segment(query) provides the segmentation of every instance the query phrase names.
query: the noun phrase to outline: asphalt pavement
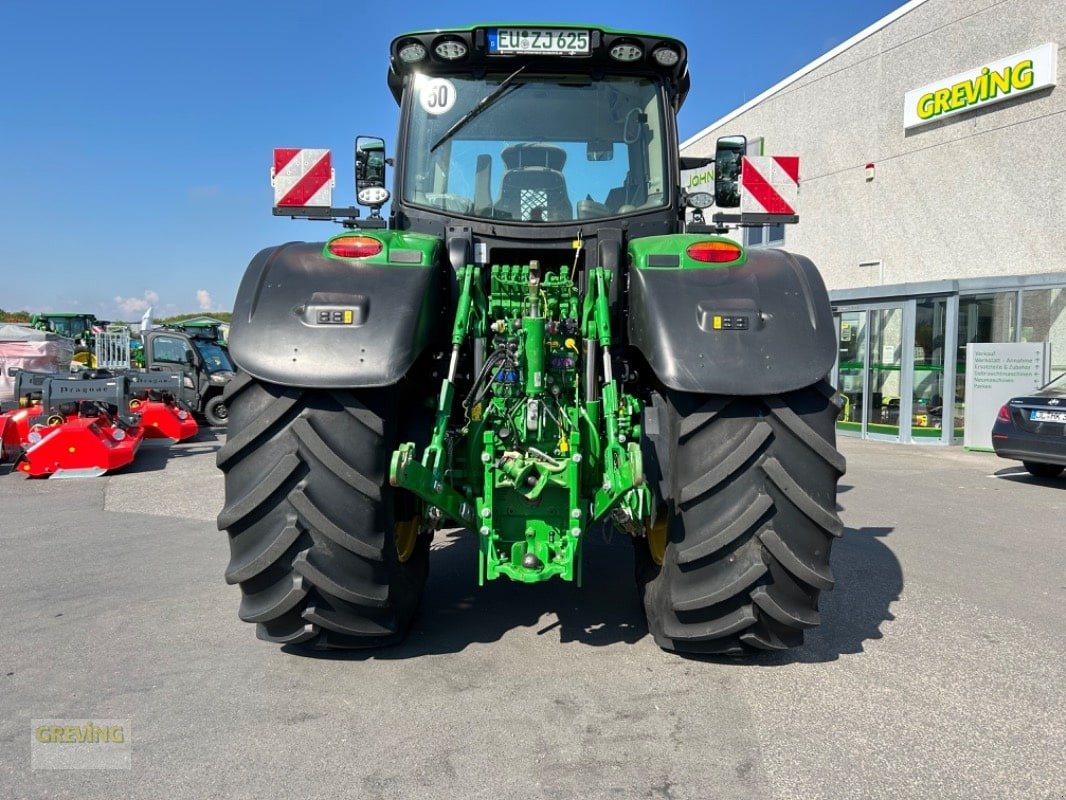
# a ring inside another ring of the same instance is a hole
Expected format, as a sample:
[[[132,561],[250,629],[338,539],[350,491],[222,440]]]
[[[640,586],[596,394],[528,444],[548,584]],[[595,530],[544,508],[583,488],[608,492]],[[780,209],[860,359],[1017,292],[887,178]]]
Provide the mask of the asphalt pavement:
[[[405,644],[379,652],[305,658],[255,639],[254,627],[236,620],[239,591],[222,580],[229,547],[213,521],[222,501],[222,478],[213,465],[219,438],[206,430],[195,442],[145,453],[124,473],[97,479],[33,481],[0,469],[0,798],[69,797],[86,798],[510,798],[1012,798],[1066,800],[1066,622],[1066,479],[1038,480],[991,454],[842,440],[849,467],[838,496],[847,529],[833,552],[837,589],[822,598],[823,624],[800,650],[743,661],[684,658],[658,650],[648,635],[635,597],[630,544],[618,535],[589,543],[583,589],[561,583],[527,586],[501,582],[478,589],[473,540],[456,531],[436,535],[424,606]],[[129,770],[32,770],[31,719],[129,719]]]

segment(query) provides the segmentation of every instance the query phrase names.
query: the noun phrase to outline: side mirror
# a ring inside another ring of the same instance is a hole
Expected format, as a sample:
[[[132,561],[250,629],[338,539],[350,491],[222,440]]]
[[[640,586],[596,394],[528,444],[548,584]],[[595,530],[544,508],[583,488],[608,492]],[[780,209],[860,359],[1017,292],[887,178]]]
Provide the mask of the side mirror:
[[[386,161],[384,140],[379,137],[358,136],[356,140],[355,157],[355,179],[358,204],[371,207],[371,217],[378,217],[380,208],[391,196],[385,187],[385,171]]]
[[[187,349],[184,354],[186,363],[191,367],[195,366],[195,356],[191,350]]]
[[[747,144],[745,136],[731,136],[717,139],[715,155],[715,202],[718,207],[727,208],[735,208],[740,205],[739,184],[741,161],[746,152]]]

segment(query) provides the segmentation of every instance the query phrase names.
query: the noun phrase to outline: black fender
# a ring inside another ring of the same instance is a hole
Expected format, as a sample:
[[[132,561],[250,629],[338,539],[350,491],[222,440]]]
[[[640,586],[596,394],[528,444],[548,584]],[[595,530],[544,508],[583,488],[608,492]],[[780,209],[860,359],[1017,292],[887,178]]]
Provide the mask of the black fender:
[[[257,254],[248,266],[237,293],[228,341],[230,355],[236,366],[260,380],[288,386],[332,388],[380,387],[395,384],[404,376],[428,344],[440,314],[439,270],[434,262],[419,264],[329,258],[323,255],[323,243],[296,242],[266,249]]]
[[[662,384],[671,389],[688,392],[750,396],[781,393],[805,387],[827,376],[834,364],[838,344],[828,294],[816,266],[807,258],[779,250],[759,249],[747,251],[747,262],[736,266],[666,269],[632,268],[629,274],[629,342],[639,350]]]

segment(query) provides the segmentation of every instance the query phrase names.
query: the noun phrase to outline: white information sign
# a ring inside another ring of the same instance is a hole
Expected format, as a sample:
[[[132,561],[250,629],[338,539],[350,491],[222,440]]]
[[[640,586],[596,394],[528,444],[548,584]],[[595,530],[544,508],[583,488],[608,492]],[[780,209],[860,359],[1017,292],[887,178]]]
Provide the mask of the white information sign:
[[[992,449],[991,432],[999,408],[1012,397],[1027,394],[1048,381],[1049,343],[972,343],[967,345],[964,447],[974,449]]]

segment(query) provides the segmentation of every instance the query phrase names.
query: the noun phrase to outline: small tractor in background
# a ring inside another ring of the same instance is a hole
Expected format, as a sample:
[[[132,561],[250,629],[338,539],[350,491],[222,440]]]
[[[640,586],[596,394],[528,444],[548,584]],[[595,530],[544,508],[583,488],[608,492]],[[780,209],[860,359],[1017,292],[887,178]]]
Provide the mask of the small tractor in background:
[[[214,342],[222,346],[226,345],[222,324],[213,322],[193,320],[187,320],[167,324],[166,327],[172,330],[177,330],[188,334],[199,339],[203,339]]]
[[[252,259],[238,291],[229,341],[238,372],[227,388],[229,436],[217,458],[225,477],[225,504],[217,523],[228,532],[231,556],[225,578],[243,591],[239,612],[268,641],[326,648],[377,647],[403,638],[421,598],[435,529],[457,525],[477,539],[479,581],[582,581],[586,539],[599,525],[612,525],[633,540],[636,581],[651,632],[661,647],[679,652],[740,654],[795,647],[819,620],[818,594],[833,587],[829,550],[842,531],[835,491],[846,464],[835,446],[836,393],[827,381],[837,345],[826,287],[811,260],[775,249],[746,249],[724,235],[723,221],[754,224],[779,221],[771,216],[723,214],[704,224],[703,208],[737,206],[736,168],[745,143],[737,136],[719,142],[714,195],[682,191],[679,172],[713,163],[679,156],[676,117],[689,88],[686,47],[672,37],[573,25],[491,25],[404,34],[391,43],[388,84],[401,110],[397,156],[389,161],[381,138],[356,139],[356,190],[368,218],[354,208],[332,208],[326,188],[332,172],[316,151],[275,151],[275,214],[340,222],[347,229],[325,241],[268,247]],[[384,218],[386,164],[396,167],[390,215]]]
[[[43,312],[32,316],[31,325],[40,330],[51,332],[74,341],[74,354],[72,361],[85,367],[96,368],[95,345],[96,334],[106,329],[108,322],[96,319],[95,315],[75,312]]]

